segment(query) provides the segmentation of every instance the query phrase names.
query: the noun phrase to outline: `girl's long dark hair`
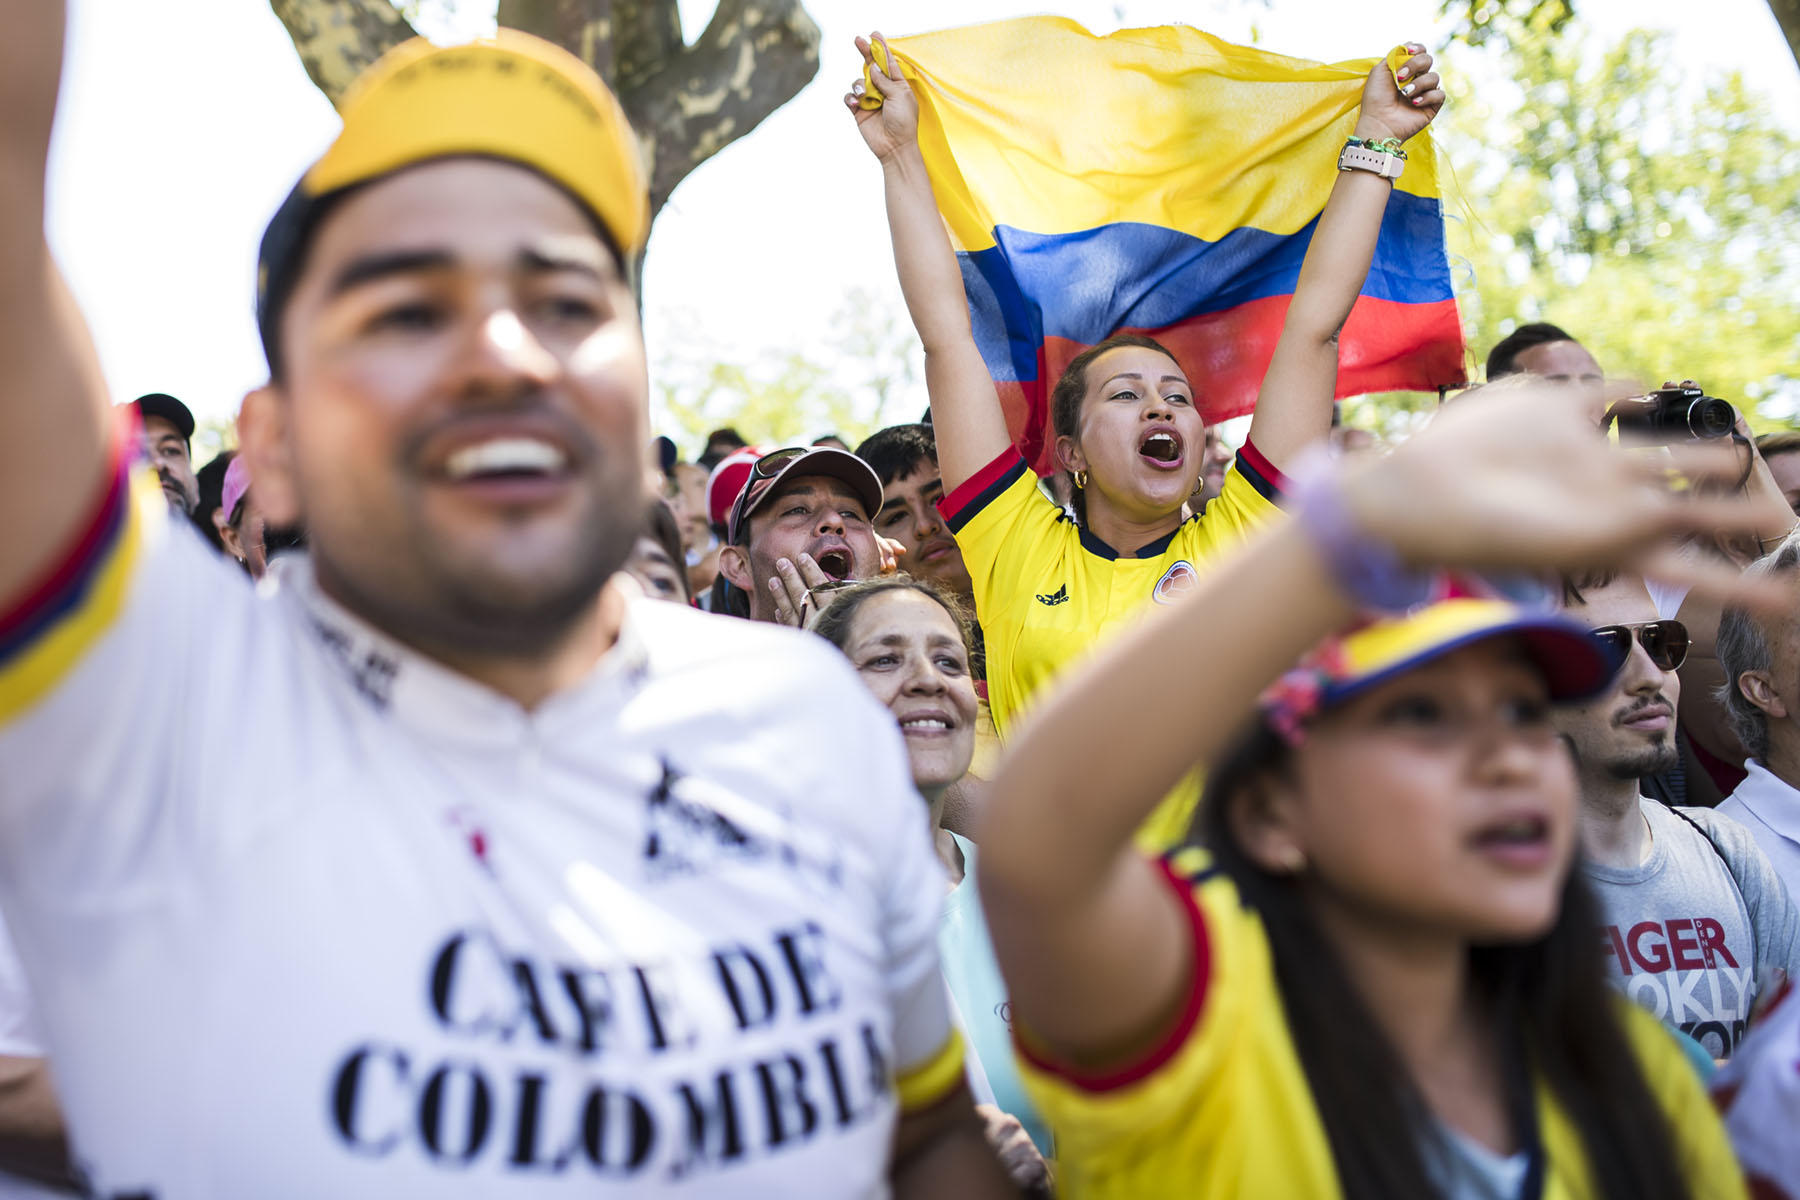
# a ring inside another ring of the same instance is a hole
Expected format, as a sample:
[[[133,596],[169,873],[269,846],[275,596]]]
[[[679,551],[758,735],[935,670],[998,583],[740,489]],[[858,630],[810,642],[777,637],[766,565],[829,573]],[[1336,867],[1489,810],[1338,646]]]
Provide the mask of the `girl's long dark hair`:
[[[1246,856],[1231,834],[1227,811],[1233,798],[1263,773],[1283,771],[1290,751],[1276,735],[1259,724],[1210,778],[1198,821],[1200,838],[1264,924],[1290,1030],[1329,1141],[1345,1200],[1439,1196],[1427,1168],[1425,1147],[1437,1136],[1420,1093],[1292,881],[1263,871]],[[1556,925],[1536,942],[1470,948],[1471,988],[1493,1018],[1504,1061],[1521,1061],[1547,1084],[1580,1137],[1600,1197],[1610,1200],[1687,1200],[1690,1194],[1675,1154],[1674,1132],[1648,1084],[1624,1028],[1618,995],[1606,982],[1596,936],[1600,913],[1578,870],[1571,870]],[[1508,1110],[1530,1112],[1529,1079],[1518,1078]]]

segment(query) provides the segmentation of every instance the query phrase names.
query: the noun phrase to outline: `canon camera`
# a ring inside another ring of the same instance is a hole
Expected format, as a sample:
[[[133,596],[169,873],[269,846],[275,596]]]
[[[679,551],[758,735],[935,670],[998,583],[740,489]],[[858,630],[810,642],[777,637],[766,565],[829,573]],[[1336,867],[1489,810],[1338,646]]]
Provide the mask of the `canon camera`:
[[[1667,387],[1612,404],[1607,413],[1608,422],[1616,427],[1622,435],[1630,435],[1636,440],[1662,443],[1722,438],[1730,434],[1737,420],[1736,410],[1728,401],[1704,394],[1703,389],[1690,383]]]

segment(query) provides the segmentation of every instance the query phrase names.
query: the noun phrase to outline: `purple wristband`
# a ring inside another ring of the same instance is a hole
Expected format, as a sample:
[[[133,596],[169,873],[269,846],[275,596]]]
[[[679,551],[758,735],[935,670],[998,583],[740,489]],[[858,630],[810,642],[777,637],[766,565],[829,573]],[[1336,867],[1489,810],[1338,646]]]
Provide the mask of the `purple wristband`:
[[[1340,467],[1326,447],[1318,445],[1306,451],[1288,471],[1287,503],[1298,524],[1319,551],[1339,587],[1361,608],[1386,613],[1404,612],[1434,598],[1440,588],[1438,572],[1407,567],[1387,543],[1356,526],[1342,501]]]

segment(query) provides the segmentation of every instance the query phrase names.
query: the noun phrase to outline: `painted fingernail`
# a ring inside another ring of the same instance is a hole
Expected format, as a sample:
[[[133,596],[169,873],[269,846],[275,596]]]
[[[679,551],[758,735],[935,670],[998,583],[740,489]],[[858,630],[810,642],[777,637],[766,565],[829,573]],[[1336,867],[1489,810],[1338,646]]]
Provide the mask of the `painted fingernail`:
[[[1410,70],[1403,66],[1397,73],[1397,79],[1403,81],[1408,78],[1410,74]]]
[[[1415,106],[1421,105],[1424,97],[1420,96],[1412,98],[1411,103]]]
[[[1400,89],[1400,94],[1404,96],[1411,96],[1417,86],[1410,83]]]

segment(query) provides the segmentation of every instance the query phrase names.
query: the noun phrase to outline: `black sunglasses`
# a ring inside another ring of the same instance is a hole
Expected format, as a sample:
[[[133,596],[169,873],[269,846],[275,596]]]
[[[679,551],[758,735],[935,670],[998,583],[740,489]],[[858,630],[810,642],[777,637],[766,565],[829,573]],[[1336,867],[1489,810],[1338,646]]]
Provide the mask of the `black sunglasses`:
[[[1590,631],[1590,636],[1608,650],[1617,661],[1622,662],[1630,655],[1633,636],[1642,645],[1653,664],[1661,671],[1673,671],[1684,663],[1690,643],[1689,633],[1683,624],[1676,620],[1659,620],[1637,625],[1613,625],[1596,628]]]
[[[750,473],[733,504],[727,520],[728,536],[734,543],[748,501],[754,489],[753,485],[760,480],[770,480],[801,457],[811,452],[811,447],[790,447],[769,453],[755,460],[751,465]]]

